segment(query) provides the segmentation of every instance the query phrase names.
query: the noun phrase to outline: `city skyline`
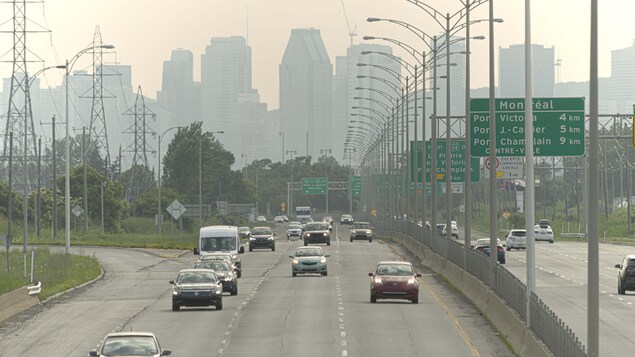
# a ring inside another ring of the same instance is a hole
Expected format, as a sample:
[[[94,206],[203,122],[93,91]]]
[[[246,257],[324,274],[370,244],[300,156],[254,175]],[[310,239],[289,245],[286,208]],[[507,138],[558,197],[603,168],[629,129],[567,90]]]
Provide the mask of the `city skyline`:
[[[131,65],[135,70],[132,81],[133,87],[141,85],[148,97],[155,99],[161,87],[163,61],[169,59],[172,50],[179,48],[190,50],[194,56],[194,81],[200,81],[200,56],[212,37],[245,36],[253,52],[253,88],[258,90],[264,103],[271,109],[279,108],[277,69],[291,29],[313,27],[321,31],[331,63],[335,63],[335,57],[344,55],[351,42],[340,2],[275,0],[266,2],[240,0],[220,5],[214,2],[192,0],[182,7],[142,0],[132,2],[115,0],[105,3],[94,0],[82,1],[76,0],[52,1],[43,4],[30,4],[33,21],[47,26],[52,34],[29,34],[29,49],[43,59],[46,66],[61,63],[88,45],[95,27],[100,25],[104,42],[115,45],[117,53],[116,61]],[[555,48],[557,59],[561,59],[561,82],[584,81],[588,78],[588,6],[582,6],[578,0],[564,0],[557,3],[545,0],[533,0],[532,5],[533,43]],[[383,0],[344,0],[351,27],[357,26],[353,44],[368,43],[387,44],[380,41],[362,41],[364,35],[387,36],[414,45],[420,40],[397,25],[385,23],[371,24],[365,21],[367,17],[393,18],[411,23],[432,34],[438,34],[439,26],[424,12],[406,1],[391,1],[389,6]],[[610,0],[604,2],[600,9],[600,77],[608,77],[611,72],[611,51],[631,46],[635,33],[633,29],[620,27],[635,10],[635,4]],[[523,1],[507,1],[495,3],[495,17],[501,17],[505,22],[496,26],[495,40],[497,48],[523,43]],[[472,45],[472,88],[487,86],[487,41],[475,41]],[[443,12],[455,12],[462,7],[460,1],[435,1],[426,2]],[[61,74],[48,73],[42,81],[44,86],[61,82]],[[479,19],[487,16],[487,5],[482,5],[474,11],[472,18]],[[477,24],[471,32],[476,35],[487,35],[487,24]],[[7,77],[12,69],[9,63],[0,66],[0,75]],[[31,73],[42,67],[32,62],[29,66]],[[404,53],[395,47],[395,54],[405,58]],[[5,34],[4,42],[9,46],[10,35]],[[562,14],[572,13],[575,8],[575,15],[563,18]],[[67,21],[69,14],[74,17],[74,21]],[[88,58],[79,61],[86,65]],[[199,11],[190,11],[195,6]]]

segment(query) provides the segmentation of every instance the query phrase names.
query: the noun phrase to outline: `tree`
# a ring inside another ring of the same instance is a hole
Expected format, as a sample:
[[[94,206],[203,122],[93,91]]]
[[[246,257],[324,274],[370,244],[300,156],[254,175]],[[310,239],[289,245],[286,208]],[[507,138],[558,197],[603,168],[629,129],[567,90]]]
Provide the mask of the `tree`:
[[[201,172],[200,176],[202,192],[204,203],[210,203],[224,193],[234,195],[233,189],[241,188],[230,168],[234,161],[234,155],[223,148],[222,144],[209,132],[202,133],[202,122],[195,122],[188,127],[180,128],[170,143],[166,154],[163,160],[163,174],[162,185],[172,188],[183,195],[189,203],[198,203],[199,193],[199,154],[200,152]]]

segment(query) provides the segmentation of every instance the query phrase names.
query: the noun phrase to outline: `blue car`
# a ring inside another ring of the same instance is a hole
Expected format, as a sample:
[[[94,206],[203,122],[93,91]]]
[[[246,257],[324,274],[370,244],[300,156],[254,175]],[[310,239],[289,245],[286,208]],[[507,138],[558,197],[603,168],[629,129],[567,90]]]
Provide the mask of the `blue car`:
[[[476,245],[474,249],[490,257],[490,238],[484,238],[482,239],[478,239]],[[497,238],[497,246],[498,254],[497,259],[500,264],[505,264],[506,259],[505,258],[505,250],[500,241]]]
[[[323,276],[327,276],[328,272],[327,267],[327,262],[326,258],[330,256],[324,253],[321,247],[311,246],[303,246],[296,248],[294,254],[289,256],[292,260],[292,276],[295,277],[299,274],[320,274]]]

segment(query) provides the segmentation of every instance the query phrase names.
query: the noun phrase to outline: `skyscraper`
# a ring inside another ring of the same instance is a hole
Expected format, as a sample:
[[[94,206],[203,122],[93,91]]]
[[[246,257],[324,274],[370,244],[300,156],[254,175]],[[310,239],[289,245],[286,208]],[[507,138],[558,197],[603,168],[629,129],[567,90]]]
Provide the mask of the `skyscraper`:
[[[308,148],[308,154],[314,158],[320,155],[320,150],[332,150],[333,123],[332,119],[333,91],[333,68],[318,29],[293,29],[279,68],[280,88],[280,130],[285,133],[285,144],[287,149],[296,151],[297,155],[305,155]],[[330,154],[340,156],[333,150]]]
[[[170,61],[163,61],[163,67],[162,88],[157,94],[157,101],[159,106],[170,113],[169,121],[161,124],[166,128],[173,126],[185,126],[200,120],[199,111],[195,109],[199,104],[194,102],[193,65],[193,53],[188,50],[178,49],[172,51]]]
[[[206,47],[205,52],[201,57],[201,116],[203,123],[203,130],[208,131],[224,131],[223,135],[217,136],[220,142],[238,158],[244,150],[241,145],[242,140],[239,129],[235,124],[238,114],[239,103],[245,103],[244,96],[253,94],[252,83],[251,49],[247,44],[245,38],[240,36],[212,38],[210,45]]]
[[[632,109],[632,105],[635,104],[635,40],[632,46],[627,48],[615,50],[611,51],[611,100],[615,102],[615,111],[621,113],[630,113]]]
[[[499,48],[499,96],[507,98],[520,98],[525,96],[524,83],[524,45],[512,45],[508,48]],[[553,97],[555,85],[555,52],[554,47],[546,48],[542,45],[532,44],[533,84],[533,97]]]

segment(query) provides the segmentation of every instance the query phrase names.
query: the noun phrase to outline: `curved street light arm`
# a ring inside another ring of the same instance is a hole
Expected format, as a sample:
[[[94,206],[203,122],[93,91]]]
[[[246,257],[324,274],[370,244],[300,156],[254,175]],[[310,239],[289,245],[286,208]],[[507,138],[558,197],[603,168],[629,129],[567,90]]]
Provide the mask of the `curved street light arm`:
[[[374,117],[367,114],[361,113],[351,113],[351,116],[359,116],[367,118],[371,120],[376,124],[381,127],[384,123],[384,122],[378,120]],[[367,109],[372,109],[370,108],[364,108]],[[363,108],[365,107],[361,107],[359,108]]]
[[[378,89],[367,87],[355,87],[355,90],[366,90],[371,91],[377,93],[381,95],[385,98],[390,101],[392,105],[396,105],[396,99],[383,91],[382,91]]]
[[[430,42],[432,41],[432,37],[422,30],[415,26],[400,20],[393,19],[377,18],[367,18],[367,22],[375,22],[384,21],[397,24],[407,29],[413,33],[418,37],[430,48],[431,46]]]
[[[381,65],[373,64],[361,63],[357,63],[358,68],[359,67],[374,67],[382,70],[388,73],[394,77],[399,83],[403,82],[404,78],[401,74],[388,67],[383,66]]]
[[[352,98],[355,100],[367,100],[371,102],[375,103],[382,107],[388,114],[384,117],[391,117],[392,115],[392,111],[390,107],[389,107],[384,103],[378,100],[373,98],[363,97],[356,97],[358,96]],[[373,108],[368,108],[371,109]]]
[[[396,85],[392,82],[380,77],[371,76],[365,75],[357,75],[356,77],[359,79],[363,79],[365,78],[377,80],[382,82],[395,91],[395,92],[399,97],[401,95],[401,91],[400,87]]]
[[[361,55],[375,54],[385,56],[390,58],[401,64],[400,65],[412,76],[414,76],[414,72],[412,71],[414,67],[410,64],[404,60],[399,57],[386,52],[378,51],[363,51],[362,50]]]
[[[422,65],[421,58],[423,58],[423,53],[416,50],[416,49],[409,45],[400,41],[391,38],[372,36],[364,36],[363,39],[366,40],[382,40],[393,43],[399,46],[412,56],[418,64]]]

